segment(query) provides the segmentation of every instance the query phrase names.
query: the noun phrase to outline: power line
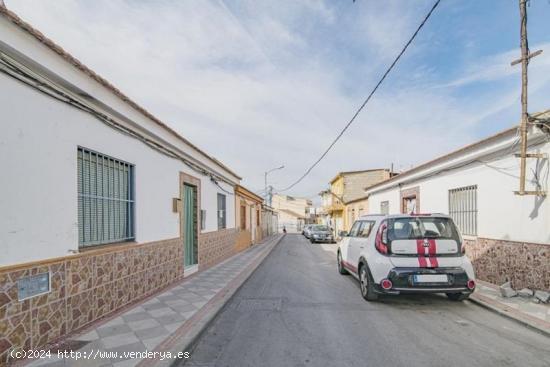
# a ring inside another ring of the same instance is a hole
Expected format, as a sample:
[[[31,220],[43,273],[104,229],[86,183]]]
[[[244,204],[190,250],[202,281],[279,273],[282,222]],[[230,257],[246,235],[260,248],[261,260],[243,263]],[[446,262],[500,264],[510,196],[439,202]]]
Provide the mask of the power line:
[[[380,86],[405,52],[409,46],[411,44],[439,4],[441,0],[437,0],[432,7],[411,37],[389,67],[385,72],[379,81],[363,103],[355,113],[351,119],[344,127],[328,147],[322,154],[306,171],[301,177],[289,186],[281,190],[276,190],[279,192],[283,192],[292,188],[302,181],[328,153],[345,132],[351,125],[370,100]]]
[[[79,101],[58,87],[43,80],[22,68],[8,56],[0,52],[0,72],[14,78],[38,91],[47,95],[57,100],[90,114],[108,126],[122,133],[138,140],[160,153],[174,159],[179,160],[194,171],[210,178],[212,182],[216,185],[223,191],[229,194],[234,194],[224,189],[218,182],[221,181],[233,187],[233,183],[212,171],[212,172],[187,159],[180,154],[171,150],[152,140],[125,127],[110,117]]]

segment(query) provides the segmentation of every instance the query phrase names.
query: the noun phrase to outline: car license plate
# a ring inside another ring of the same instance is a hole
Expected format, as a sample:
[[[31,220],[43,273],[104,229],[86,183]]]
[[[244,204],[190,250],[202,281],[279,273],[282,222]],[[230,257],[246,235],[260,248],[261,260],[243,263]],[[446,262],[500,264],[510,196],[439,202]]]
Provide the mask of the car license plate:
[[[414,283],[447,283],[448,281],[448,276],[445,274],[418,274],[413,276]]]

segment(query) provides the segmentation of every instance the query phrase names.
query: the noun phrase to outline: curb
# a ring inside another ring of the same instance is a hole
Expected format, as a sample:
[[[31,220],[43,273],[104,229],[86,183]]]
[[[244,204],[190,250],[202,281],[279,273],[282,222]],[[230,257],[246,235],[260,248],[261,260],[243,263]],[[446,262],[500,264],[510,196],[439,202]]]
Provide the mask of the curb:
[[[476,295],[475,293],[468,299],[473,303],[488,310],[500,315],[527,327],[532,330],[546,336],[550,337],[550,328],[540,325],[540,323],[535,320],[531,320],[531,317],[528,315],[524,315],[512,308],[504,306],[505,307],[500,307],[493,305],[494,301],[491,300],[482,295]]]
[[[170,352],[173,356],[181,352],[187,352],[191,353],[196,343],[205,331],[235,294],[255,271],[263,262],[276,246],[285,236],[281,235],[274,239],[267,249],[262,252],[254,259],[249,267],[245,269],[224,288],[206,304],[191,318],[161,344],[162,352]],[[173,358],[160,361],[156,361],[150,364],[145,360],[143,364],[139,362],[138,366],[147,366],[152,365],[160,367],[170,367],[175,366],[181,363],[185,363],[186,359]]]

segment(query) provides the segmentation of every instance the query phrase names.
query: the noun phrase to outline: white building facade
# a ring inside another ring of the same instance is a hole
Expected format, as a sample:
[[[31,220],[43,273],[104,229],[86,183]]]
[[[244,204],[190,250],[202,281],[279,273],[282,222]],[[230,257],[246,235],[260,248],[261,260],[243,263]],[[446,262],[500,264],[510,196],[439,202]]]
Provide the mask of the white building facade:
[[[283,228],[292,233],[297,233],[301,232],[304,226],[311,217],[310,211],[312,207],[312,201],[306,198],[295,197],[279,194],[274,194],[272,198],[272,207],[278,215],[278,222],[279,232],[283,231]]]
[[[0,165],[2,173],[0,177],[0,244],[0,322],[9,326],[5,333],[10,348],[36,348],[73,332],[123,306],[154,293],[184,276],[223,260],[235,253],[236,232],[234,187],[241,181],[237,174],[178,134],[11,12],[0,6]],[[32,336],[39,323],[50,322],[48,331]],[[54,321],[39,318],[57,312],[61,315]],[[0,350],[0,366],[8,356]]]
[[[407,213],[413,211],[417,213],[446,213],[452,216],[462,232],[468,253],[473,260],[478,278],[498,284],[511,280],[516,288],[527,287],[550,290],[550,203],[546,196],[514,195],[519,187],[519,159],[514,155],[519,153],[518,128],[513,128],[424,164],[367,189],[369,213]],[[547,130],[534,127],[529,132],[529,153],[542,154],[543,158],[532,158],[527,160],[526,190],[547,192],[549,180],[550,135]]]

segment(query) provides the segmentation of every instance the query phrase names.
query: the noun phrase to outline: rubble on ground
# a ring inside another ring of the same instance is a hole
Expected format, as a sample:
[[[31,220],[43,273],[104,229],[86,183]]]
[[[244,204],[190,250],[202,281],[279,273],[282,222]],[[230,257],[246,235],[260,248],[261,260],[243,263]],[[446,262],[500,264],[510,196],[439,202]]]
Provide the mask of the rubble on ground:
[[[534,295],[536,299],[540,300],[541,302],[548,303],[550,300],[550,292],[541,291],[537,290]]]
[[[517,292],[511,287],[511,282],[507,282],[503,284],[500,287],[501,296],[505,298],[509,298],[517,296]]]
[[[499,286],[500,293],[503,298],[509,298],[519,296],[523,298],[531,298],[532,302],[537,303],[550,303],[550,292],[543,291],[539,290],[534,291],[528,288],[524,288],[518,291],[514,290],[510,281],[509,281]]]
[[[534,295],[534,291],[528,288],[523,288],[517,292],[518,296],[528,298],[528,297],[532,297]]]

